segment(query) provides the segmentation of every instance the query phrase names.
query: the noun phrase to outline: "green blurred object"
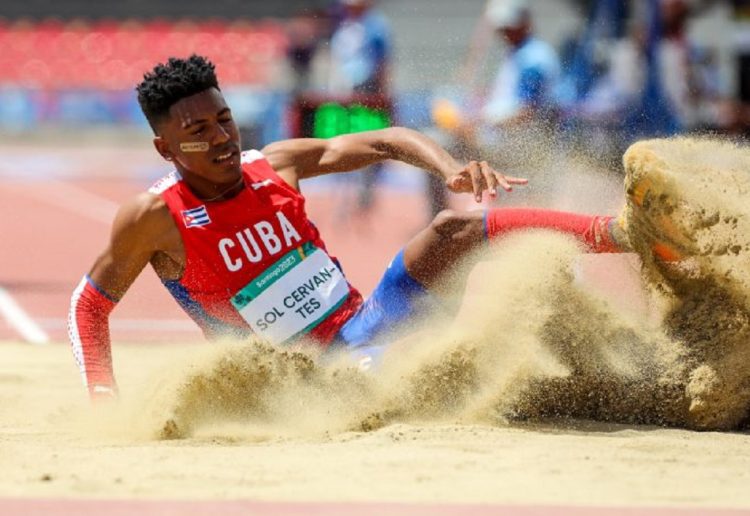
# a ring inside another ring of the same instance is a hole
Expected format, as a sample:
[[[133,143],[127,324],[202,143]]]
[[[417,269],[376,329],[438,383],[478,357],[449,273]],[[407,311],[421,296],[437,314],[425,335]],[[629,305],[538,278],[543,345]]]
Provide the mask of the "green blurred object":
[[[347,106],[334,102],[328,102],[320,105],[315,111],[314,117],[313,134],[314,138],[330,138],[340,135],[387,128],[391,126],[391,118],[388,110],[367,107],[359,104]]]

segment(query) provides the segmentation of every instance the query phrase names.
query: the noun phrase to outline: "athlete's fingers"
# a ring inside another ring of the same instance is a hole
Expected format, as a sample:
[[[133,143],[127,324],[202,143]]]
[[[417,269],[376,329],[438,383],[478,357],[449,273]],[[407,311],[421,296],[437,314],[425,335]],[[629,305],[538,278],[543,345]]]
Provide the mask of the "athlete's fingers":
[[[477,162],[472,160],[467,166],[467,169],[470,175],[472,185],[472,189],[475,196],[475,200],[479,203],[482,199],[483,181],[481,168]]]
[[[526,184],[528,183],[528,179],[524,178],[520,178],[511,176],[507,176],[503,175],[504,179],[510,184],[514,184],[521,185]]]
[[[496,173],[496,177],[498,182],[503,189],[508,192],[512,191],[512,187],[510,182],[508,180],[504,175],[500,173]]]
[[[453,192],[457,193],[461,193],[469,191],[470,183],[467,172],[461,170],[461,172],[449,178],[446,182],[446,186]]]
[[[527,184],[528,180],[524,178],[518,178],[509,176],[496,172],[496,174],[499,184],[508,192],[512,191],[512,185],[516,184],[519,185]]]
[[[490,167],[486,161],[479,162],[480,167],[489,195],[493,198],[497,196],[497,188],[498,184],[502,184],[501,180],[502,175],[497,173]],[[503,185],[503,186],[507,190],[511,189]]]

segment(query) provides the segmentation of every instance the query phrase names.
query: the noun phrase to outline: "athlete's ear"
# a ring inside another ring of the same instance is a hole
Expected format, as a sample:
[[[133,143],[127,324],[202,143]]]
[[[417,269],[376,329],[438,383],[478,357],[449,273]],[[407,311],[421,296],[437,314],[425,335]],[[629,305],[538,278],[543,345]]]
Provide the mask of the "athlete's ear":
[[[173,161],[174,155],[165,139],[158,135],[154,137],[153,142],[154,146],[159,154],[167,161]]]

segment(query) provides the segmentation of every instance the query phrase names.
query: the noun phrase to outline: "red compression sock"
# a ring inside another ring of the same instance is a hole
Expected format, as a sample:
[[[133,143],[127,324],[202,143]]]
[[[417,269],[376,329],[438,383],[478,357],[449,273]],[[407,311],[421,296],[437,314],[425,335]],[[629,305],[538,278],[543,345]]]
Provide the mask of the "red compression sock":
[[[489,240],[495,239],[512,231],[527,229],[548,229],[565,233],[573,236],[586,245],[589,251],[595,253],[614,253],[623,252],[612,238],[609,227],[610,222],[615,217],[607,216],[594,216],[531,208],[496,208],[486,211],[486,233]]]

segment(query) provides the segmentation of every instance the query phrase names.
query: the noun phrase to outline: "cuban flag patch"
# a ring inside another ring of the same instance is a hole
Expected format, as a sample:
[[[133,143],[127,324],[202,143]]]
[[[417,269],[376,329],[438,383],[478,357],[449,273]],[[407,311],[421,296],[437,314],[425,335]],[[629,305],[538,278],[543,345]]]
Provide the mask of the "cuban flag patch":
[[[206,209],[205,204],[196,208],[182,211],[183,220],[185,224],[186,228],[205,226],[211,222],[210,218]]]

